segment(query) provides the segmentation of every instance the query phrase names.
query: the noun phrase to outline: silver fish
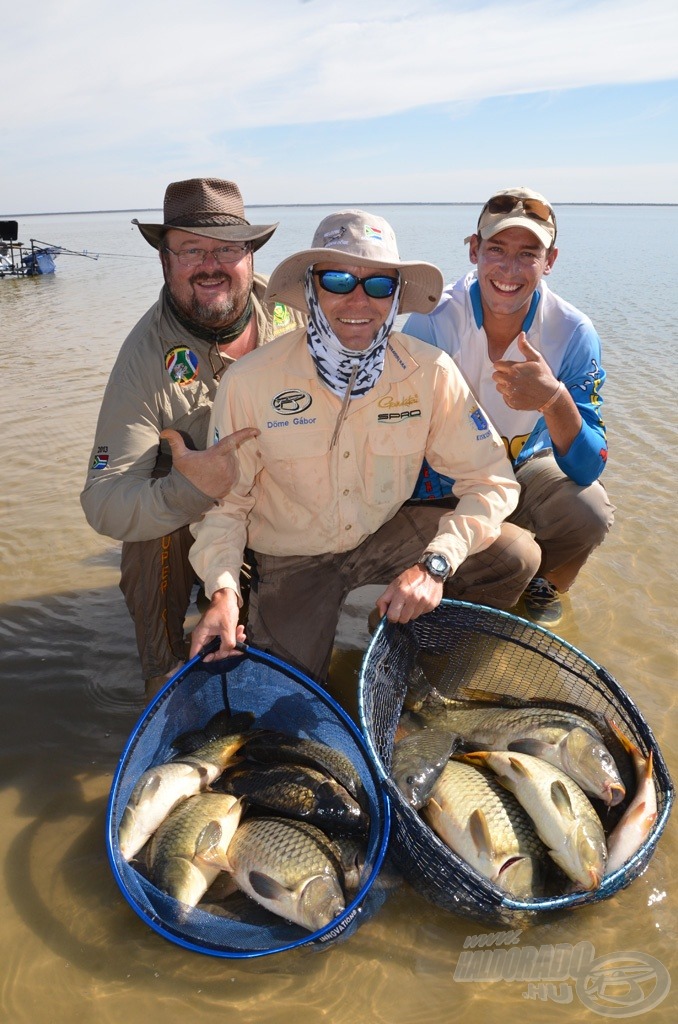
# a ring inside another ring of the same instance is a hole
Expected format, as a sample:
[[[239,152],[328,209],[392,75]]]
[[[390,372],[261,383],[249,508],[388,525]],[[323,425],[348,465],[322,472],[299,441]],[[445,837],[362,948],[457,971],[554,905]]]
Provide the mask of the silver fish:
[[[344,911],[343,874],[339,856],[330,839],[319,829],[309,823],[274,817],[260,817],[244,820],[231,841],[228,854],[229,868],[240,888],[260,904],[274,913],[311,931],[315,931],[327,925]]]
[[[476,752],[462,755],[467,763],[487,767],[495,772],[500,783],[513,793],[532,820],[538,835],[549,849],[550,856],[566,874],[582,888],[592,890],[598,886],[604,874],[607,857],[607,849],[603,827],[593,807],[579,786],[565,773],[540,758],[518,752],[496,751],[492,752]]]
[[[448,846],[480,873],[517,898],[530,898],[543,895],[543,865],[546,852],[527,815],[513,796],[502,788],[492,774],[455,759],[446,764],[421,813],[424,819]]]
[[[420,721],[429,726],[447,729],[460,735],[464,744],[480,750],[506,750],[529,754],[547,761],[567,774],[586,792],[612,807],[624,799],[625,789],[616,764],[600,732],[584,717],[568,710],[531,705],[509,707],[475,701],[451,701],[447,699],[444,705],[437,705],[428,711],[422,709],[419,713]]]
[[[121,855],[128,861],[134,857],[173,809],[183,800],[205,789],[216,780],[245,740],[247,733],[237,733],[212,740],[188,756],[149,768],[141,775],[132,792],[120,822],[118,838]]]
[[[391,776],[407,800],[416,810],[423,806],[449,758],[458,745],[458,736],[432,727],[403,737],[395,743],[392,759]]]
[[[195,906],[228,863],[227,850],[241,818],[242,802],[231,795],[216,793],[200,793],[186,799],[173,810],[158,828],[151,840],[148,853],[149,876],[154,885],[177,900],[190,906]]]
[[[657,797],[653,777],[653,756],[651,750],[646,758],[636,745],[631,741],[612,723],[618,737],[633,760],[635,766],[637,782],[636,791],[632,800],[612,832],[608,838],[608,856],[606,875],[611,874],[622,866],[637,851],[647,838],[657,818]]]

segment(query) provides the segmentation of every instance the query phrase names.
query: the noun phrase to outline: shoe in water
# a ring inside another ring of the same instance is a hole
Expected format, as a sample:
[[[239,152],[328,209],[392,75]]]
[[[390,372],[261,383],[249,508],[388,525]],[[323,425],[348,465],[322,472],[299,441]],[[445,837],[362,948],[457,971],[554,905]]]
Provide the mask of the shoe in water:
[[[183,665],[184,661],[180,661],[167,673],[151,677],[145,680],[145,692],[146,702],[149,703]]]
[[[549,581],[542,577],[534,577],[528,585],[523,595],[523,600],[526,613],[531,620],[543,626],[552,626],[561,621],[563,610],[558,590]]]

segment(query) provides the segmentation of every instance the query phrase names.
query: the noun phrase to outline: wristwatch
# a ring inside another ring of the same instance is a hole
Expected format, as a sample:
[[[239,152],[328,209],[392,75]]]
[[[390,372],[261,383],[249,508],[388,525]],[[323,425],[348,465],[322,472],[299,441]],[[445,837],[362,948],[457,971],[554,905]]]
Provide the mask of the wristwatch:
[[[433,579],[445,583],[451,572],[451,566],[446,557],[439,553],[429,552],[421,559],[419,563]]]

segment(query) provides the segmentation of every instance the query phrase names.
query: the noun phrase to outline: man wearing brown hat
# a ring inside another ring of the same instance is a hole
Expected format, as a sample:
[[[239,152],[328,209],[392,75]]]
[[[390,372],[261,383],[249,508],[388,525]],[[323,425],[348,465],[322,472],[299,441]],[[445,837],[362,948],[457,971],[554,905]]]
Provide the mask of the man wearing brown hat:
[[[443,595],[506,608],[517,599],[539,563],[539,550],[528,532],[502,522],[517,503],[518,487],[499,437],[488,424],[451,358],[392,329],[398,313],[433,309],[443,288],[442,273],[430,263],[400,261],[394,231],[383,218],[360,210],[347,210],[325,217],[315,232],[312,248],[288,257],[272,272],[266,295],[308,313],[308,325],[241,359],[219,386],[210,421],[210,440],[216,443],[240,427],[255,426],[259,437],[244,441],[239,451],[240,476],[228,495],[190,528],[196,539],[190,557],[212,603],[193,633],[191,654],[218,635],[222,658],[241,640],[239,570],[246,544],[251,553],[252,576],[246,639],[325,682],[339,616],[348,592],[369,583],[386,585],[376,608],[391,621],[405,623],[437,607]],[[455,476],[455,509],[406,506],[424,457],[440,472]]]
[[[268,241],[278,225],[251,225],[246,219],[241,195],[236,183],[214,178],[198,178],[171,183],[165,192],[163,224],[137,224],[144,238],[159,252],[165,282],[158,301],[145,314],[126,339],[111,374],[102,402],[86,484],[80,499],[89,523],[99,533],[122,541],[121,588],[134,623],[147,696],[151,697],[185,659],[184,621],[196,579],[187,557],[191,539],[188,526],[230,490],[238,474],[236,448],[254,432],[246,429],[205,450],[210,411],[219,379],[237,359],[304,321],[280,303],[264,302],[266,279],[253,273],[253,253]]]
[[[534,620],[548,627],[558,624],[563,613],[561,595],[568,591],[592,550],[603,541],[613,521],[613,509],[599,480],[607,459],[606,430],[601,416],[603,372],[600,340],[589,318],[551,291],[544,280],[551,272],[557,257],[555,212],[543,195],[522,186],[495,193],[482,208],[476,232],[464,240],[470,244],[470,259],[477,269],[446,288],[435,310],[428,315],[413,314],[402,329],[450,354],[503,439],[521,485],[521,500],[510,521],[532,531],[542,552],[540,569],[523,594],[524,611]],[[442,498],[452,485],[425,466],[416,491],[417,498]]]

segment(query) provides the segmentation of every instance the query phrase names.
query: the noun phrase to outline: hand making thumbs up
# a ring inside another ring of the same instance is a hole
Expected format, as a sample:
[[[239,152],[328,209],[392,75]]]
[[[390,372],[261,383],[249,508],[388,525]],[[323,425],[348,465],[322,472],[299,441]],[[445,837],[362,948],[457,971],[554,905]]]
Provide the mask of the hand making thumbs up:
[[[539,409],[554,392],[558,385],[558,381],[541,355],[528,341],[524,331],[518,335],[517,342],[519,351],[524,356],[524,360],[500,360],[494,363],[493,379],[506,404],[512,409],[525,410]]]
[[[234,488],[239,476],[239,466],[236,451],[246,441],[259,435],[260,431],[256,428],[247,427],[219,440],[216,444],[203,451],[191,450],[187,448],[181,435],[173,429],[162,430],[160,436],[168,441],[172,454],[173,468],[182,474],[201,492],[215,499],[223,498]]]

